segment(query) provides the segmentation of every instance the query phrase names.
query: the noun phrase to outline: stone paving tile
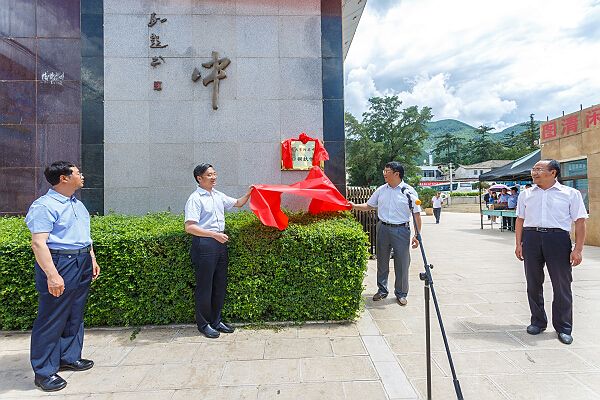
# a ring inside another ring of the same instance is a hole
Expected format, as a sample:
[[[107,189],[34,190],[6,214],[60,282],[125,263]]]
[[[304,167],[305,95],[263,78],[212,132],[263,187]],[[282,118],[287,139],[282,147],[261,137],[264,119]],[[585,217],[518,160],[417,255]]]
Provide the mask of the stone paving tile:
[[[565,349],[566,346],[558,340],[556,332],[552,330],[547,330],[539,335],[531,335],[526,332],[524,327],[523,327],[517,331],[510,331],[509,334],[524,344],[526,348]],[[567,347],[571,350],[579,348],[587,348],[598,344],[590,338],[593,336],[583,335],[579,335],[577,330],[573,334],[574,340],[572,344]]]
[[[367,351],[360,337],[336,337],[330,339],[333,350],[334,356],[341,356],[364,355],[368,355]]]
[[[568,374],[572,377],[594,392],[596,396],[600,397],[600,371],[598,372],[574,373]]]
[[[381,333],[373,321],[372,315],[368,309],[364,309],[356,323],[356,325],[360,335],[380,335]]]
[[[333,356],[333,352],[330,339],[326,337],[321,338],[291,339],[268,339],[265,346],[264,359],[271,359],[302,358],[311,357],[329,357]]]
[[[367,336],[362,338],[364,344],[372,361],[377,362],[395,362],[396,360],[392,351],[388,344],[383,336]]]
[[[30,340],[31,336],[30,333],[10,332],[4,332],[0,331],[0,352],[8,351],[23,350],[29,351],[30,345]]]
[[[112,343],[119,346],[133,346],[135,345],[130,339],[133,332],[133,329],[124,328],[123,330],[85,329],[84,346],[107,346]]]
[[[502,351],[501,354],[527,373],[536,372],[582,372],[590,369],[591,365],[586,362],[581,358],[569,350],[565,349],[527,349],[529,350]]]
[[[501,390],[489,379],[483,376],[476,376],[466,377],[458,376],[459,381],[462,393],[465,399],[498,400],[506,400],[515,398],[505,396]],[[457,398],[455,393],[453,381],[451,377],[445,378],[432,378],[432,398],[438,400],[454,400]],[[412,379],[411,381],[420,394],[421,398],[426,399],[427,387],[426,379]],[[543,398],[535,397],[530,397],[529,400],[533,399],[540,400]]]
[[[506,357],[504,357],[504,352],[500,353],[495,351],[480,351],[476,352],[453,352],[451,353],[455,371],[460,371],[461,376],[470,375],[510,374],[521,373],[522,369],[517,366],[517,363],[512,362]],[[443,370],[446,376],[451,376],[451,373],[447,356],[445,352],[443,353],[436,352],[431,356]]]
[[[564,373],[562,374],[537,374],[533,375],[529,374],[515,375],[493,375],[489,378],[501,388],[511,400],[529,400],[533,399],[554,400],[562,400],[566,399],[573,400],[578,399],[582,400],[595,399],[599,398],[590,390],[568,374]]]
[[[468,326],[464,324],[460,317],[447,316],[442,312],[442,316],[445,333],[471,333],[473,332]],[[420,317],[407,318],[403,320],[405,325],[407,326],[412,333],[424,334],[426,329],[424,315],[418,316]],[[441,335],[441,330],[435,313],[432,306],[430,318],[431,335]]]
[[[228,387],[221,387],[217,386],[215,387],[204,387],[201,389],[195,389],[191,390],[187,389],[181,390],[177,390],[169,400],[188,400],[192,399],[205,400],[253,400],[257,399],[258,387],[254,386]]]
[[[341,324],[308,324],[304,325],[298,329],[298,338],[325,337],[359,336],[359,332],[355,323],[345,323]]]
[[[383,385],[388,396],[392,399],[417,399],[417,394],[399,364],[395,361],[391,362],[383,361],[374,361],[375,368],[382,381]]]
[[[300,360],[289,359],[283,360],[267,360],[245,361],[231,361],[226,363],[221,381],[221,385],[229,386],[244,385],[258,385],[288,383],[296,383],[300,382]]]
[[[301,360],[302,382],[346,381],[361,380],[374,380],[378,378],[372,362],[368,356],[350,356],[348,357],[320,358],[309,358]]]
[[[284,400],[311,399],[343,400],[346,398],[344,392],[344,387],[342,382],[325,382],[321,383],[303,383],[291,384],[269,385],[264,385],[259,387],[257,400],[273,400],[271,399]]]
[[[403,320],[383,320],[375,319],[374,321],[383,335],[396,335],[409,334],[414,333],[404,324]]]
[[[217,361],[252,360],[259,360],[264,359],[265,351],[265,340],[254,340],[226,341],[220,342],[218,339],[211,342],[198,344],[192,358],[192,363],[201,363]]]
[[[580,348],[573,348],[574,341],[572,345],[569,346],[569,350],[585,360],[596,368],[600,370],[600,347],[591,347],[587,346]]]
[[[385,337],[395,354],[420,353],[425,353],[426,349],[425,336],[422,334],[413,334],[409,335],[390,335]],[[434,334],[432,331],[431,338],[431,347],[432,351],[445,351],[443,340],[441,334]],[[458,350],[458,346],[454,342],[450,340],[449,345],[451,351],[455,351]]]
[[[125,357],[121,362],[121,365],[144,365],[160,363],[190,363],[193,359],[196,352],[200,346],[192,343],[171,343],[167,344],[161,343],[155,344],[146,344],[134,347]]]
[[[388,398],[381,382],[377,381],[358,381],[354,382],[344,382],[345,400],[385,400]]]
[[[260,340],[274,338],[298,338],[298,330],[302,328],[290,327],[286,327],[282,328],[278,327],[275,327],[272,329],[267,328],[263,329],[236,329],[234,340],[238,341],[241,340]]]
[[[213,362],[209,363],[179,364],[171,364],[155,365],[145,376],[139,385],[140,389],[146,388],[161,389],[173,389],[200,388],[206,386],[214,386],[218,385],[224,368],[225,362]]]
[[[520,349],[524,347],[523,345],[507,333],[501,332],[479,332],[477,333],[450,333],[448,336],[448,340],[454,343],[462,350],[468,351],[493,349],[497,350],[516,349]]]
[[[85,346],[85,353],[87,357],[93,360],[96,366],[116,366],[120,364],[127,356],[131,352],[133,347],[126,346],[128,347],[105,346],[100,347],[96,346]]]
[[[108,393],[92,394],[85,398],[91,400],[128,400],[132,399],[137,400],[162,400],[171,399],[175,391],[173,390],[163,390],[159,391],[140,391],[128,392]]]
[[[171,338],[171,343],[209,343],[216,340],[223,342],[225,341],[230,342],[234,341],[238,334],[237,330],[231,334],[224,334],[220,335],[218,339],[210,339],[199,333],[199,332],[195,326],[193,327],[186,327],[177,329],[175,335]]]
[[[438,295],[438,300],[441,305],[454,305],[477,304],[482,304],[490,302],[480,295],[473,293],[469,293],[467,294],[446,294]]]
[[[530,308],[520,303],[487,303],[485,304],[474,304],[470,306],[482,315],[486,316],[499,316],[521,314],[528,313]]]
[[[146,375],[157,367],[151,365],[138,365],[134,366],[95,367],[91,370],[77,373],[72,375],[68,381],[68,385],[64,392],[65,394],[74,393],[98,393],[128,391],[135,391]]]
[[[499,315],[495,316],[489,315],[484,316],[459,318],[460,322],[466,326],[471,330],[477,332],[483,331],[496,332],[500,332],[523,329],[523,326],[517,318],[509,315]]]
[[[425,353],[420,354],[416,353],[412,353],[410,354],[400,354],[396,356],[407,377],[411,378],[426,378],[427,374],[426,358]],[[431,372],[433,377],[441,377],[446,376],[437,360],[432,357],[431,366]],[[447,359],[443,359],[439,361],[443,364],[447,364]]]

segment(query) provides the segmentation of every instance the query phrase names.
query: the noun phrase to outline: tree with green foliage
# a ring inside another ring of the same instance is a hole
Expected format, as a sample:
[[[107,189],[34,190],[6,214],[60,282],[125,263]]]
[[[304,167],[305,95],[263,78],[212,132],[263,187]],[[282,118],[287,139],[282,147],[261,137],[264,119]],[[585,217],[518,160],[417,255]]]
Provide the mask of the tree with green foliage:
[[[451,133],[447,132],[438,139],[433,150],[436,155],[436,163],[447,163],[452,162],[458,164],[462,163],[463,160],[461,159],[462,147],[461,143],[460,138],[455,136]]]
[[[390,161],[398,161],[403,164],[406,176],[416,175],[419,170],[414,160],[421,154],[424,141],[428,135],[425,124],[432,119],[431,108],[412,106],[401,110],[402,103],[397,96],[374,97],[369,99],[369,109],[362,115],[364,119],[360,123],[352,114],[346,113],[345,126],[346,130],[347,160],[348,171],[350,176],[349,183],[353,185],[363,186],[380,185],[384,183],[382,172],[385,164]]]
[[[489,132],[493,130],[493,128],[482,124],[478,129],[474,129],[476,135],[469,143],[471,158],[469,161],[471,164],[494,159],[496,155],[500,153],[501,149],[501,145],[490,138]]]
[[[539,148],[539,125],[534,119],[534,115],[533,112],[530,116],[530,121],[521,125],[527,129],[517,136],[517,141],[523,148],[526,154],[531,152]]]

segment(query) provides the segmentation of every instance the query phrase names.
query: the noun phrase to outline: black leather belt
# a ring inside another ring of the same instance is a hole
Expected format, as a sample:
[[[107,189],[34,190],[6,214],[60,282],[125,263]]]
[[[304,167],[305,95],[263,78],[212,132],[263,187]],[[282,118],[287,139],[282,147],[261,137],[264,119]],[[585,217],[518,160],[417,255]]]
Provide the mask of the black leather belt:
[[[65,255],[76,255],[86,253],[90,253],[91,249],[91,246],[86,246],[86,247],[79,249],[75,249],[71,250],[67,249],[63,250],[54,249],[50,249],[50,253],[52,254]]]
[[[393,224],[382,221],[381,222],[382,224],[387,226],[394,227],[407,227],[409,226],[409,222],[407,222],[400,224]]]
[[[553,228],[533,227],[524,227],[523,230],[527,231],[546,232],[568,232],[564,230],[559,228]]]

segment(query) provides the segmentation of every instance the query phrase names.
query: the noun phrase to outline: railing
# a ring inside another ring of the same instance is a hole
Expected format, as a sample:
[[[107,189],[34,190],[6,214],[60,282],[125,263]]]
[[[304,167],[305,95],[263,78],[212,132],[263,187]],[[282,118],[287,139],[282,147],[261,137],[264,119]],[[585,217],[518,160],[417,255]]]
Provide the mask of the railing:
[[[369,238],[370,246],[369,250],[372,255],[376,255],[376,224],[378,220],[377,215],[375,210],[366,212],[354,210],[352,212],[356,219],[362,224],[364,231],[368,234]],[[351,201],[357,204],[364,203],[368,200],[375,190],[374,188],[357,187],[347,186],[347,200]]]

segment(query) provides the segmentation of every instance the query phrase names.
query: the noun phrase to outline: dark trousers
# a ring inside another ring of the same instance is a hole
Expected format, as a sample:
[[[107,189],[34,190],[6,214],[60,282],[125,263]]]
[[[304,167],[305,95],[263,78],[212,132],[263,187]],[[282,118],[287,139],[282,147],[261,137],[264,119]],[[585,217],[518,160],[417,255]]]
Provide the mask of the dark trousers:
[[[433,212],[436,220],[436,223],[439,223],[441,212],[441,208],[433,208]]]
[[[66,364],[71,363],[80,359],[84,340],[84,329],[83,316],[92,276],[92,264],[89,252],[78,255],[53,255],[54,264],[65,283],[64,293],[60,297],[55,297],[48,292],[47,279],[45,274],[38,264],[35,264],[36,286],[39,301],[37,317],[32,328],[30,360],[35,374],[44,377],[57,373],[61,363]]]
[[[543,289],[542,285],[544,281],[544,264],[546,265],[552,284],[554,296],[552,304],[552,323],[555,330],[560,333],[572,334],[572,293],[571,289],[572,275],[572,268],[570,264],[571,240],[568,232],[547,232],[523,231],[523,251],[527,288],[528,300],[531,312],[531,324],[543,328],[547,327],[547,319],[544,307]]]
[[[191,257],[195,270],[196,283],[195,294],[195,314],[197,326],[201,329],[208,324],[215,326],[221,321],[221,312],[224,302],[227,284],[228,252],[226,244],[223,244],[212,238],[194,236],[192,240]]]
[[[409,288],[409,275],[408,277],[410,262],[410,227],[392,227],[378,222],[376,227],[377,231],[377,241],[376,245],[377,263],[377,279],[378,291],[382,293],[388,293],[387,286],[388,282],[390,258],[391,248],[394,250],[395,289],[394,293],[398,298],[407,296]]]

